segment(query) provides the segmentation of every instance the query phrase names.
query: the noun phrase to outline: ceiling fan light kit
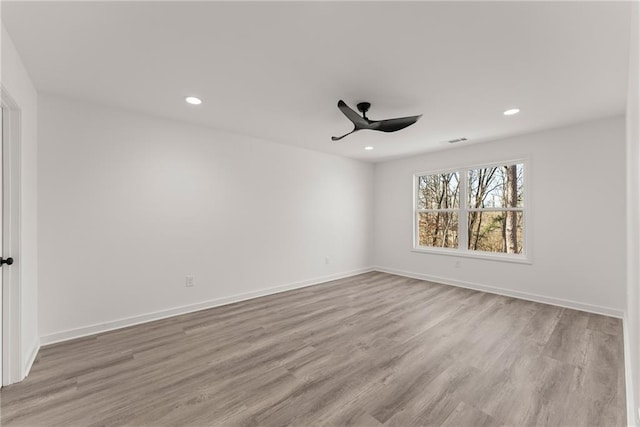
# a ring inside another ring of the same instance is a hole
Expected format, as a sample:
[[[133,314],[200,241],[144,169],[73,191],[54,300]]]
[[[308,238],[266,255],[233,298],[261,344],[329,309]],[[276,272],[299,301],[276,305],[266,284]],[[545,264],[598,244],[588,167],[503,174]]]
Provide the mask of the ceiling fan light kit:
[[[337,141],[354,132],[365,129],[386,132],[394,132],[405,128],[417,122],[422,115],[382,120],[371,120],[365,115],[371,106],[370,102],[362,102],[357,104],[357,109],[362,113],[362,117],[355,111],[349,107],[343,100],[339,100],[338,107],[342,112],[354,125],[354,129],[350,132],[344,135],[338,137],[332,136],[332,141]]]

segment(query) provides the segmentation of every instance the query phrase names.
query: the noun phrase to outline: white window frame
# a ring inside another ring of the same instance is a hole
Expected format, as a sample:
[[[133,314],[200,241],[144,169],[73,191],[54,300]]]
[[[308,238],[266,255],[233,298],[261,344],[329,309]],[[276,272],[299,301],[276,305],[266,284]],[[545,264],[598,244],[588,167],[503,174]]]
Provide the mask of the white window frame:
[[[413,233],[412,251],[422,253],[436,254],[450,256],[472,258],[528,264],[532,264],[531,237],[531,194],[530,163],[528,158],[519,158],[487,163],[461,166],[415,173],[413,177],[413,191],[412,195],[413,201],[412,225]],[[419,177],[429,175],[445,174],[446,173],[458,173],[460,185],[459,202],[459,209],[443,209],[442,211],[458,212],[458,248],[446,248],[423,246],[419,246],[418,214],[424,212],[433,212],[433,209],[418,209],[418,204]],[[523,206],[516,208],[471,208],[467,207],[468,174],[470,170],[494,167],[499,167],[513,164],[523,164],[524,192],[525,196]],[[521,211],[523,216],[523,245],[521,254],[510,254],[471,250],[467,249],[468,241],[468,232],[467,227],[468,213],[472,211]]]

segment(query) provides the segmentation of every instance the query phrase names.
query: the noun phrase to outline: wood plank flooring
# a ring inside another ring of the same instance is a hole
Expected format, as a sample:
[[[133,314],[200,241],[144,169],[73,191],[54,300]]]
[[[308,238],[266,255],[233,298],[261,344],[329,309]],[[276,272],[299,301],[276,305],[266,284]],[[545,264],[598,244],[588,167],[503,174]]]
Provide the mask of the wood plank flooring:
[[[140,325],[42,348],[29,377],[24,382],[7,387],[0,392],[0,424],[7,425],[206,425],[235,426],[326,425],[401,426],[424,425],[472,426],[570,425],[625,426],[625,396],[622,327],[619,319],[381,273],[368,273],[341,280]]]

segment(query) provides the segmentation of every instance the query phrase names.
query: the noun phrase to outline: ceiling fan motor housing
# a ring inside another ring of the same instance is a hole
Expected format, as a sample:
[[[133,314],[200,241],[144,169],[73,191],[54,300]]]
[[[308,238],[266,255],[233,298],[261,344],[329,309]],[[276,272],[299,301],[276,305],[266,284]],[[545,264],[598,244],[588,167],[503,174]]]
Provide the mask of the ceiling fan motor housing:
[[[357,108],[360,112],[364,114],[365,113],[368,111],[371,105],[371,103],[367,102],[361,102],[357,104]]]

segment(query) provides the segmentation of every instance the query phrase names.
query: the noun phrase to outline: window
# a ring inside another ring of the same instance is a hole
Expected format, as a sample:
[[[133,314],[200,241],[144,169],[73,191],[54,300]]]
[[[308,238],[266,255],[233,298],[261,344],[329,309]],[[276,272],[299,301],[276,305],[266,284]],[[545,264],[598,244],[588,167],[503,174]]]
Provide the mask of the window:
[[[463,168],[444,172],[415,174],[415,237],[414,248],[418,250],[434,250],[461,255],[497,256],[524,260],[525,250],[525,237],[524,162],[515,161],[488,166]]]

